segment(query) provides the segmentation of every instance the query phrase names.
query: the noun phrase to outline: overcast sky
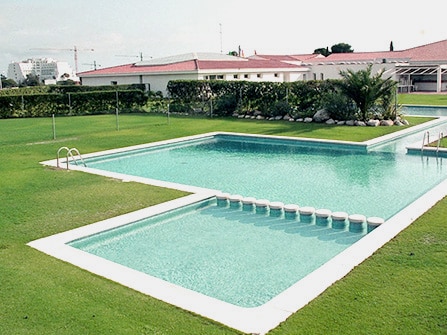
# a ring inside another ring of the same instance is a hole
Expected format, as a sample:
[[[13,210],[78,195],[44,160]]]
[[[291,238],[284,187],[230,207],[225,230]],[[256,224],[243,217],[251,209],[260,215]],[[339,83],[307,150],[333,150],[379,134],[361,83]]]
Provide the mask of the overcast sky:
[[[101,68],[138,61],[140,51],[145,59],[162,57],[191,52],[226,52],[238,49],[239,44],[247,57],[257,50],[257,54],[295,54],[312,53],[315,49],[341,43],[350,44],[355,51],[387,51],[392,40],[396,51],[447,39],[447,24],[445,20],[446,0],[428,0],[417,2],[394,0],[317,0],[313,1],[285,0],[266,1],[258,0],[12,0],[0,0],[0,73],[7,75],[8,63],[34,57],[48,57],[67,62],[74,68],[74,53],[68,49],[78,48],[78,63],[79,71],[91,70],[95,61]],[[53,49],[49,50],[35,50],[36,48]],[[123,55],[132,57],[118,57]]]

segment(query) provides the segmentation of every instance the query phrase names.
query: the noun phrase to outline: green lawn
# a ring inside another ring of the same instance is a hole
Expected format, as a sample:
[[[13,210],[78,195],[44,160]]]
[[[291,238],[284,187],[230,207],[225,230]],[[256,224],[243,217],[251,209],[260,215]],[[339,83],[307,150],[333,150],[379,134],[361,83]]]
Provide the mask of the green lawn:
[[[398,100],[399,104],[412,105],[416,105],[439,106],[447,106],[447,94],[424,94],[413,93],[409,94],[398,94]]]
[[[53,140],[51,119],[21,119],[0,121],[0,334],[239,334],[236,331],[139,293],[48,256],[25,245],[29,241],[132,211],[184,195],[182,192],[132,183],[124,183],[108,178],[78,172],[58,170],[42,166],[37,162],[55,158],[57,149],[62,146],[75,147],[85,153],[212,131],[228,131],[362,141],[395,131],[395,127],[356,127],[227,119],[211,119],[170,117],[169,124],[165,116],[136,114],[120,116],[120,130],[116,131],[115,117],[110,115],[56,118],[56,131],[57,139]],[[445,225],[447,214],[447,200],[444,199],[411,226],[312,302],[270,333],[275,334],[447,334],[447,231]],[[409,118],[411,125],[427,119]]]

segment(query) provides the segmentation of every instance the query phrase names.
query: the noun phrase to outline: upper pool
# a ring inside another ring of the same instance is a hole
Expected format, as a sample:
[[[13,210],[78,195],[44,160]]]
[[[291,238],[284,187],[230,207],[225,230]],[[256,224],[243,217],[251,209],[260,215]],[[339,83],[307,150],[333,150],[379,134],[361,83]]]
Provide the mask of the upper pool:
[[[365,146],[352,144],[291,140],[241,135],[220,134],[187,140],[172,144],[134,150],[86,159],[87,167],[112,172],[216,190],[234,194],[319,208],[325,208],[336,211],[389,218],[446,178],[446,168],[442,162],[445,158],[426,160],[417,155],[408,155],[403,152],[389,152],[377,150],[367,151]]]

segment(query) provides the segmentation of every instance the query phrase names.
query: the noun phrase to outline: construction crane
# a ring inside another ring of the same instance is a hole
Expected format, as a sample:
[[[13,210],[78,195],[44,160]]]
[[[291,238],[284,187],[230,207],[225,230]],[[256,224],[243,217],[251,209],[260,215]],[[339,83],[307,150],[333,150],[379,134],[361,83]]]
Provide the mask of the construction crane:
[[[75,71],[77,75],[78,71],[78,51],[93,51],[95,50],[90,48],[84,49],[79,49],[75,46],[72,48],[66,48],[68,49],[60,48],[34,48],[30,50],[44,50],[63,51],[73,51],[74,53]]]
[[[120,57],[135,58],[140,58],[140,61],[143,61],[143,55],[141,51],[138,56],[136,55],[115,55],[116,57]]]
[[[92,67],[93,67],[93,68],[96,72],[97,68],[97,67],[101,67],[101,65],[96,63],[96,61],[93,61],[93,63],[83,63],[83,65],[88,65]]]

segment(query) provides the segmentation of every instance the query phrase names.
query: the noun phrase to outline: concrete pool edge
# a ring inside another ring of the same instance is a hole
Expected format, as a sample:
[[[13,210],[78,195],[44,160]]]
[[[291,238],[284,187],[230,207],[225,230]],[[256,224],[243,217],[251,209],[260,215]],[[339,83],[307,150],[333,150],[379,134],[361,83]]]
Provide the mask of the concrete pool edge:
[[[373,231],[310,274],[263,305],[255,308],[246,308],[238,307],[184,288],[175,285],[84,252],[69,246],[66,243],[75,239],[136,221],[142,218],[161,213],[213,197],[213,192],[194,194],[130,213],[57,234],[30,242],[28,245],[42,252],[93,273],[155,298],[211,319],[243,332],[264,334],[278,325],[318,296],[334,283],[342,278],[405,228],[447,194],[447,181],[444,181],[388,220],[381,226]]]
[[[144,183],[163,187],[174,188],[194,194],[124,215],[30,242],[28,245],[49,255],[163,301],[211,319],[246,333],[257,333],[262,334],[274,328],[323,292],[335,282],[342,278],[405,228],[447,194],[447,181],[442,182],[391,218],[384,224],[304,278],[262,306],[254,308],[243,308],[226,303],[174,285],[67,246],[66,242],[107,229],[122,225],[138,219],[173,209],[215,196],[218,191],[114,173],[107,173],[103,171],[79,166],[69,166],[73,170],[77,170],[122,180]],[[185,140],[185,138],[176,139],[131,147],[135,148],[144,148],[165,143],[174,143]],[[199,139],[223,133],[222,131],[186,137],[192,139]],[[56,160],[42,162],[42,164],[56,166]],[[83,156],[88,157],[106,153],[102,152]],[[121,151],[130,150],[128,146],[117,150]],[[285,138],[280,136],[267,136],[267,138]],[[346,143],[341,141],[327,141],[339,144]],[[360,146],[365,146],[365,143],[355,143]],[[311,142],[321,140],[305,139]],[[238,133],[224,133],[233,135]],[[117,151],[109,150],[108,153]]]

